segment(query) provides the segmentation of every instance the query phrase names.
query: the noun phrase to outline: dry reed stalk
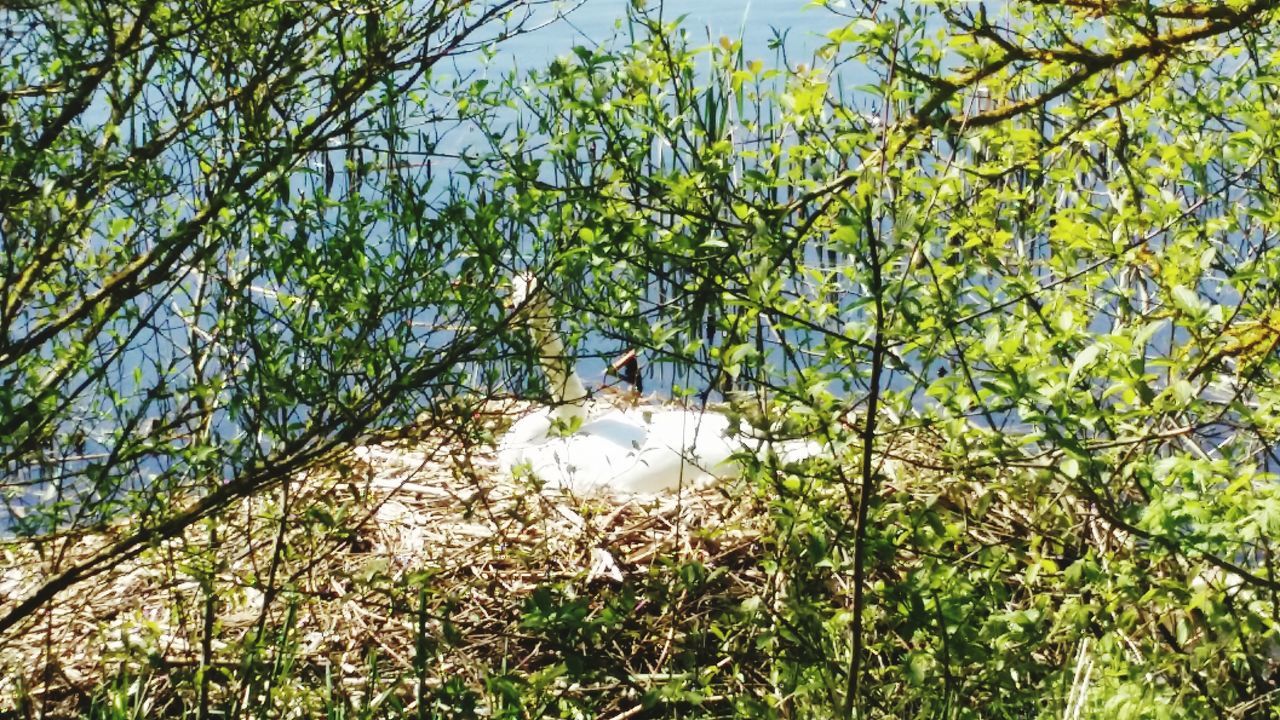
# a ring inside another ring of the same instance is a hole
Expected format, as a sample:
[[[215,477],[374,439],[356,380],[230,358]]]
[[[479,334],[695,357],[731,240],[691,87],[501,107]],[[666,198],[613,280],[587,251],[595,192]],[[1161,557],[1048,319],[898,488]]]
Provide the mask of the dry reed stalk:
[[[206,585],[216,587],[219,606],[214,666],[234,675],[257,628],[279,627],[287,602],[296,605],[296,664],[335,673],[344,689],[359,689],[365,681],[365,659],[373,648],[397,669],[411,669],[415,644],[410,575],[428,574],[433,598],[427,632],[443,646],[446,632],[466,638],[437,660],[436,681],[455,676],[482,681],[497,647],[516,639],[523,647],[512,663],[535,663],[541,650],[521,636],[520,610],[532,589],[558,581],[585,591],[645,577],[656,563],[697,560],[710,567],[731,563],[733,582],[759,582],[741,570],[764,523],[760,508],[734,500],[722,489],[706,489],[667,496],[621,499],[553,497],[497,473],[492,449],[426,438],[415,442],[355,448],[345,462],[292,479],[286,516],[277,493],[258,494],[226,509],[219,517],[219,546],[210,549],[205,527],[196,527],[64,596],[8,638],[0,662],[0,707],[11,707],[22,694],[30,701],[82,708],[93,688],[122,669],[186,673],[199,664],[199,613]],[[36,542],[12,542],[1,545],[0,609],[30,592],[53,567],[50,548]],[[92,555],[128,530],[124,525],[60,542],[71,544],[60,554],[63,564]],[[266,586],[273,552],[283,553],[274,588]]]

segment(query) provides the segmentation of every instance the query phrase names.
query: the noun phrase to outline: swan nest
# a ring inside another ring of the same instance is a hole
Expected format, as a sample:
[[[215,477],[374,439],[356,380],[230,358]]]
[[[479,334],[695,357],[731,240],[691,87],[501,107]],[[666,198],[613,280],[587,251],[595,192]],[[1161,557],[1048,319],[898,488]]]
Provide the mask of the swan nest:
[[[198,522],[179,537],[163,542],[58,596],[57,601],[0,638],[0,707],[84,708],[94,688],[123,673],[149,690],[138,695],[194,707],[189,689],[201,656],[209,570],[217,593],[217,623],[210,650],[215,698],[236,694],[249,640],[266,627],[260,661],[269,669],[292,604],[295,613],[287,644],[300,687],[338,686],[346,697],[382,703],[395,694],[406,707],[414,702],[413,674],[417,620],[426,617],[426,634],[434,647],[428,686],[456,677],[474,688],[503,667],[512,672],[536,671],[548,652],[521,622],[535,587],[553,585],[564,595],[586,597],[636,581],[652,585],[665,568],[695,562],[716,573],[715,599],[675,591],[660,604],[640,599],[635,614],[652,616],[652,627],[606,650],[637,679],[663,665],[676,627],[729,600],[757,596],[770,580],[759,567],[758,539],[766,522],[765,499],[731,495],[731,487],[691,489],[682,493],[630,498],[574,498],[541,494],[526,482],[500,476],[492,447],[448,439],[449,428],[436,428],[424,438],[357,448],[340,461],[233,504],[211,522]],[[42,581],[128,535],[131,526],[121,524],[102,531],[29,541],[0,540],[0,615],[33,591]],[[603,705],[620,711],[636,704],[632,686],[581,690],[611,695]],[[525,411],[521,403],[507,402],[490,424],[492,431]],[[378,676],[403,680],[371,688],[370,657],[381,663]],[[274,694],[301,703],[298,692]]]

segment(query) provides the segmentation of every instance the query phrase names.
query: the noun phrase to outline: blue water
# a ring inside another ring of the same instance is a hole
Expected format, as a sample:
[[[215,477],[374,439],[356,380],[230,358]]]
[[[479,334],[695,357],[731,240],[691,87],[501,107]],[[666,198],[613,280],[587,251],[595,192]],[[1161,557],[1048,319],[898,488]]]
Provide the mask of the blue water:
[[[786,35],[789,52],[799,61],[818,46],[822,34],[841,24],[841,20],[829,11],[812,5],[809,0],[680,0],[666,3],[649,3],[655,13],[661,7],[661,17],[669,22],[683,17],[683,24],[694,41],[708,39],[715,41],[722,36],[742,40],[747,58],[771,58],[774,51],[768,48],[773,37]],[[492,65],[506,70],[513,66],[529,69],[543,65],[559,55],[568,53],[574,45],[594,46],[608,43],[615,34],[626,31],[619,24],[625,16],[631,0],[586,0],[582,5],[566,12],[563,18],[528,34],[513,38],[501,44]]]
[[[763,61],[766,66],[814,64],[813,54],[826,40],[826,33],[850,21],[806,0],[719,0],[656,2],[648,2],[648,16],[669,23],[679,22],[691,47],[720,42],[722,37],[741,42],[745,59]],[[571,56],[574,46],[620,48],[628,43],[627,10],[633,0],[587,0],[558,16],[551,10],[528,21],[533,30],[496,44],[489,58],[480,53],[461,55],[436,79],[448,81],[449,71],[462,80],[499,79],[514,71],[518,74],[545,69],[555,58]],[[629,349],[623,343],[594,336],[577,348],[579,370],[590,385],[614,382],[605,375],[609,361]],[[670,366],[655,366],[642,356],[647,389],[668,396],[677,384],[703,389],[708,378],[693,377]],[[462,152],[471,142],[483,149],[486,140],[464,128],[450,132],[437,148],[450,154]],[[519,368],[512,364],[504,375],[522,376]],[[448,172],[449,161],[436,160],[436,168]],[[518,393],[522,388],[509,386],[507,390]]]

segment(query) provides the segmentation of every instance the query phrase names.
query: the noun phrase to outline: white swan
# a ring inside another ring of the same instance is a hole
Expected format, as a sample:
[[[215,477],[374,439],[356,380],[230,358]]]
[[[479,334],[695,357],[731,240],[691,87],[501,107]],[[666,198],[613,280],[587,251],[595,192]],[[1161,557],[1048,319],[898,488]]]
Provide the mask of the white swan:
[[[498,443],[498,460],[503,473],[528,472],[551,488],[586,494],[605,492],[626,493],[654,493],[702,484],[711,479],[737,476],[743,470],[733,455],[747,450],[762,455],[772,449],[785,463],[822,453],[822,446],[811,441],[769,442],[731,431],[731,420],[722,413],[647,406],[624,408],[608,407],[600,412],[588,415],[585,388],[565,354],[545,301],[536,296],[537,281],[527,276],[517,276],[513,281],[512,301],[540,351],[540,362],[546,374],[555,405],[538,410],[516,421]]]

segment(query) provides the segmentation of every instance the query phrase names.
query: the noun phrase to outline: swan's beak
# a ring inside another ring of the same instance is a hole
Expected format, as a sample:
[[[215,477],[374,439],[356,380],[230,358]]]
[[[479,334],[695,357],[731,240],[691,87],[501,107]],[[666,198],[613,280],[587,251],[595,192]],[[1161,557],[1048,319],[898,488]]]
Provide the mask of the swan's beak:
[[[637,393],[643,392],[638,355],[634,347],[613,361],[608,368],[607,372],[620,378],[632,386]]]
[[[637,360],[637,355],[635,349],[631,349],[613,361],[609,367],[609,370],[614,373],[618,373],[620,369],[626,366],[627,364]]]

